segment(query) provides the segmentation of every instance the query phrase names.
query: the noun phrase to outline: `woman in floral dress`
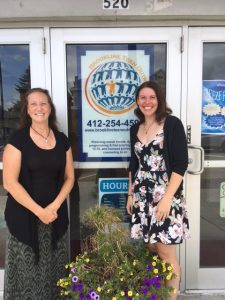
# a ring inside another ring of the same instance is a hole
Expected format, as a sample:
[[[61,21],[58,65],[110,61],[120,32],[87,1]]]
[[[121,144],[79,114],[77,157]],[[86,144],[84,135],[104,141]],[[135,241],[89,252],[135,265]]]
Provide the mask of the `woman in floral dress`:
[[[160,258],[173,265],[173,272],[177,275],[168,284],[174,287],[175,291],[179,289],[180,273],[180,268],[178,260],[176,256],[176,245],[181,243],[189,237],[189,229],[188,220],[185,203],[183,195],[183,177],[188,165],[187,143],[183,126],[180,120],[176,117],[171,115],[172,111],[167,106],[165,98],[161,89],[158,84],[152,81],[146,81],[137,89],[136,96],[137,108],[135,112],[140,121],[131,127],[130,133],[131,143],[131,158],[129,170],[129,176],[130,180],[127,205],[127,212],[132,215],[131,226],[131,237],[135,239],[143,238],[144,242],[148,245],[149,250],[157,253]],[[177,299],[177,292],[171,294],[171,299]]]

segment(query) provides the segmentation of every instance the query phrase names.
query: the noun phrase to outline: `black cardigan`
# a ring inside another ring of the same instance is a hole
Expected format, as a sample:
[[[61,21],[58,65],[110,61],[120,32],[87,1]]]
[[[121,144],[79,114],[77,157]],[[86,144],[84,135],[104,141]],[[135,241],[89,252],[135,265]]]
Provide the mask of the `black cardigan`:
[[[169,179],[173,171],[174,172],[182,176],[183,176],[187,168],[188,164],[188,157],[187,142],[185,133],[183,125],[181,121],[177,117],[169,115],[166,119],[163,127],[164,135],[163,154],[165,162],[167,172]],[[134,181],[136,172],[137,172],[139,165],[138,159],[134,151],[134,146],[137,140],[137,135],[139,127],[141,123],[139,122],[135,124],[130,128],[131,156],[129,168],[132,176],[132,184]],[[181,183],[180,187],[178,188],[177,193],[182,189],[183,184]]]

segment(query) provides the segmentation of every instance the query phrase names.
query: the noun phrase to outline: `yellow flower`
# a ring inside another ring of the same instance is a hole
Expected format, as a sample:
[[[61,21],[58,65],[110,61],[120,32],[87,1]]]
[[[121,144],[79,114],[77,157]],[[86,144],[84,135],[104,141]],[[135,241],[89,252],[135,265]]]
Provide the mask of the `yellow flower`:
[[[132,291],[128,291],[128,295],[130,298],[133,294]]]
[[[139,293],[136,293],[136,296],[139,296]]]
[[[172,266],[171,265],[166,268],[170,271],[172,270]]]
[[[66,266],[65,264],[65,268],[68,269],[69,267],[68,263]]]
[[[69,266],[70,266],[71,269],[73,266],[72,262]]]
[[[156,262],[154,262],[156,261],[152,262],[152,266],[156,266]]]
[[[125,294],[125,292],[123,291],[121,291],[121,296],[124,296]]]
[[[125,278],[120,278],[121,283],[124,279]]]
[[[107,293],[110,293],[112,291],[109,289],[108,288]]]
[[[170,274],[166,276],[167,281],[168,280],[171,280],[171,275]]]
[[[101,287],[98,287],[97,290],[99,292],[101,292],[102,288],[101,290]]]
[[[162,268],[164,269],[161,271],[166,272],[166,268]]]
[[[130,272],[130,275],[133,276],[133,272]]]
[[[154,274],[158,274],[159,270],[158,272],[158,269],[154,269],[153,273],[154,271]]]
[[[157,262],[158,256],[153,256],[153,260],[156,260]]]
[[[135,266],[137,264],[135,259],[133,262],[133,266]]]
[[[112,300],[117,300],[117,298],[115,297],[113,297]]]
[[[67,291],[65,291],[65,295],[68,295],[70,293]]]
[[[86,258],[85,261],[86,262],[88,263],[90,260],[89,258]]]

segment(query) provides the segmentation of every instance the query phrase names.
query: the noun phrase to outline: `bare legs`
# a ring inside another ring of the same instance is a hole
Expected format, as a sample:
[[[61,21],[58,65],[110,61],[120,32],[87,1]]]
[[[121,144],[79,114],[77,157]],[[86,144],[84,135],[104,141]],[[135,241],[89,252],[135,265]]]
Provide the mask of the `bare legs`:
[[[148,249],[151,254],[156,253],[157,253],[157,249],[156,244],[149,244],[151,243],[147,244]]]
[[[177,258],[176,251],[176,245],[168,245],[160,243],[156,243],[154,244],[148,244],[148,249],[149,247],[150,252],[157,252],[157,253],[161,259],[173,265],[173,272],[176,276],[176,277],[166,282],[168,286],[171,286],[177,289],[175,290],[177,291],[179,290],[180,276],[180,266]],[[172,292],[171,295],[171,300],[176,300],[177,298],[177,292],[175,293]]]

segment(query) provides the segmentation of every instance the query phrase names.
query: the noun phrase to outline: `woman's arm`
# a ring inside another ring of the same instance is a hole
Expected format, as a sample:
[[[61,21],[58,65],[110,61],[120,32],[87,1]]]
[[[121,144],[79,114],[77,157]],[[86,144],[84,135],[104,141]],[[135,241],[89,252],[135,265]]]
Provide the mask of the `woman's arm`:
[[[132,215],[133,200],[132,189],[132,181],[131,172],[129,172],[129,180],[128,195],[126,207],[127,211],[129,215]]]
[[[59,193],[52,203],[51,203],[45,208],[52,211],[57,214],[57,212],[60,207],[65,200],[72,189],[74,184],[74,173],[73,160],[71,148],[69,148],[69,149],[66,153],[66,162],[65,171],[64,182],[62,187]]]
[[[172,172],[169,182],[168,186],[167,186],[165,194],[164,194],[162,199],[159,202],[157,206],[156,215],[156,219],[159,221],[164,221],[169,215],[170,210],[173,198],[183,179],[184,178],[180,175],[174,172]]]
[[[43,208],[36,203],[31,197],[22,185],[18,181],[19,176],[21,167],[21,151],[16,148],[10,144],[7,144],[4,150],[3,159],[3,184],[4,188],[8,191],[17,202],[29,210],[33,213],[44,223],[48,224],[55,220],[56,216],[51,212],[45,212]]]

